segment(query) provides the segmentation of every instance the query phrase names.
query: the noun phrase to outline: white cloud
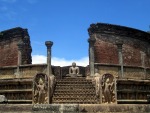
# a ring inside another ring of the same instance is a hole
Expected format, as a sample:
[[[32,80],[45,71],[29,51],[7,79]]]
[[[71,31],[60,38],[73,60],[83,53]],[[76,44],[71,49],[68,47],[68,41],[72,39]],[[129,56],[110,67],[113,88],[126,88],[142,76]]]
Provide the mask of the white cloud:
[[[67,60],[63,58],[59,58],[53,57],[52,60],[52,65],[59,66],[68,66],[72,64],[72,62],[76,62],[77,65],[82,66],[87,66],[89,61],[88,62],[88,57],[85,57],[78,60]]]
[[[47,57],[42,55],[33,55],[32,58],[32,64],[39,64],[46,63]]]
[[[82,58],[78,60],[67,60],[63,58],[60,58],[52,57],[52,65],[57,66],[68,66],[72,64],[72,62],[77,62],[75,63],[79,66],[87,66],[89,63],[89,58],[87,57]],[[32,63],[35,64],[39,64],[46,63],[47,59],[47,57],[43,55],[33,55],[32,58]]]

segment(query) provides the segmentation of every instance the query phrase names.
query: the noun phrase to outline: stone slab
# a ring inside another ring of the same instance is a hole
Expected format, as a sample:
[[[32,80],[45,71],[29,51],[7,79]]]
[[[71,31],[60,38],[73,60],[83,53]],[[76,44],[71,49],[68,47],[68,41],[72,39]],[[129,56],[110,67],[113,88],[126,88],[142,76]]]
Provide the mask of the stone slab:
[[[94,113],[116,113],[114,112],[121,113],[150,113],[150,104],[80,104],[79,107],[79,112]]]
[[[45,105],[47,104],[40,105],[36,104],[38,105],[27,104],[29,105],[21,104],[0,104],[0,113],[150,113],[150,104],[53,104]]]
[[[37,105],[33,105],[33,109],[32,107],[33,111],[45,111],[60,112],[78,112],[79,110],[78,111],[79,105],[77,104],[48,104],[50,105],[46,104],[35,104]]]

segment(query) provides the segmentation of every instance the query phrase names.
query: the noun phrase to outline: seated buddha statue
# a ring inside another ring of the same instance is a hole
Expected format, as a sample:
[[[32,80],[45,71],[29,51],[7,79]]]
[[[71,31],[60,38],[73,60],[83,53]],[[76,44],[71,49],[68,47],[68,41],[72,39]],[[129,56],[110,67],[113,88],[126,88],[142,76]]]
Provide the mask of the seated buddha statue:
[[[82,75],[78,73],[80,73],[79,68],[80,67],[77,67],[75,62],[73,62],[71,67],[69,69],[69,74],[67,74],[67,76],[76,77],[76,76],[80,76]]]

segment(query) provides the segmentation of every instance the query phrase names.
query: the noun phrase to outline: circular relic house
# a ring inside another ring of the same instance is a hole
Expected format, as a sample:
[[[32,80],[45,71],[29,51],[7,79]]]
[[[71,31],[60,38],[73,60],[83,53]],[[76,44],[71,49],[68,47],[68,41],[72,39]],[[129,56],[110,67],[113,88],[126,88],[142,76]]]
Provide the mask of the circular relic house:
[[[112,75],[125,78],[146,79],[150,78],[150,34],[147,32],[127,27],[109,24],[99,23],[95,24],[91,24],[89,29],[88,30],[90,38],[88,40],[90,44],[89,50],[90,66],[90,70],[92,70],[96,68],[98,69],[100,74],[102,75],[108,73],[112,74]],[[92,74],[95,72],[91,73]]]
[[[89,45],[89,66],[85,67],[79,66],[74,62],[69,66],[63,66],[65,67],[51,65],[51,51],[53,42],[49,41],[46,41],[47,53],[47,64],[31,64],[31,53],[32,51],[30,43],[30,38],[26,29],[18,28],[12,29],[5,31],[0,32],[0,49],[1,53],[0,58],[1,58],[0,63],[0,103],[3,105],[0,105],[0,109],[5,112],[9,111],[21,111],[28,112],[39,111],[56,112],[60,111],[65,112],[114,112],[139,112],[139,108],[142,108],[140,112],[149,112],[150,106],[149,107],[150,99],[150,33],[131,28],[115,25],[98,23],[96,24],[92,24],[88,30],[90,38],[88,39]],[[6,102],[12,105],[7,106],[2,103]]]

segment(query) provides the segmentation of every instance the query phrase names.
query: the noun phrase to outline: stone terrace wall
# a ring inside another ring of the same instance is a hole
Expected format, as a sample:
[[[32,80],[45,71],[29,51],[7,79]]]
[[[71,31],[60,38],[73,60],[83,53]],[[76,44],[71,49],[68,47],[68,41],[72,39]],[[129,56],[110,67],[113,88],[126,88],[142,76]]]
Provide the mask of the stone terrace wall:
[[[22,78],[30,78],[28,79],[32,78],[31,79],[38,73],[42,73],[46,74],[47,70],[47,64],[26,64],[28,65],[23,65],[19,66],[19,71],[21,79]],[[12,79],[16,78],[17,72],[17,66],[6,66],[4,67],[0,67],[0,79]],[[57,78],[55,79],[60,79],[65,76],[65,75],[69,73],[69,68],[70,66],[63,67],[57,66],[52,66],[52,74]],[[80,70],[80,72],[83,76],[87,76],[89,74],[88,70],[89,71],[88,67],[85,67],[79,66]]]
[[[39,65],[21,65],[19,68],[20,79],[21,78],[31,78],[31,79],[38,73],[46,73],[47,65],[45,64],[41,64]],[[0,67],[0,79],[12,79],[16,78],[17,74],[17,66],[10,66],[8,67]]]
[[[124,65],[135,66],[150,67],[150,34],[146,32],[130,28],[114,25],[98,23],[99,24],[91,24],[90,28],[88,29],[90,37],[94,37],[96,38],[96,42],[94,46],[95,52],[95,63],[112,64],[119,64],[118,59],[118,55],[116,43],[116,39],[122,40],[123,42],[123,59]]]
[[[1,51],[0,56],[0,67],[4,66],[8,66],[17,65],[18,57],[18,48],[17,46],[18,42],[23,42],[24,44],[22,55],[22,64],[30,64],[32,63],[31,54],[32,48],[31,48],[29,35],[27,29],[23,29],[23,28],[18,27],[16,28],[11,29],[4,31],[0,32],[0,53]]]

